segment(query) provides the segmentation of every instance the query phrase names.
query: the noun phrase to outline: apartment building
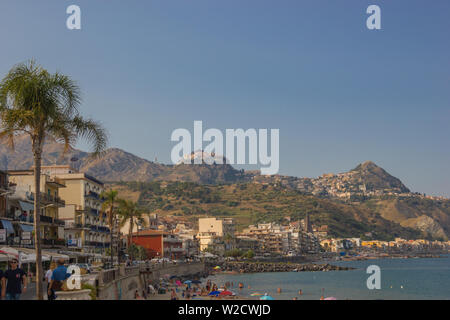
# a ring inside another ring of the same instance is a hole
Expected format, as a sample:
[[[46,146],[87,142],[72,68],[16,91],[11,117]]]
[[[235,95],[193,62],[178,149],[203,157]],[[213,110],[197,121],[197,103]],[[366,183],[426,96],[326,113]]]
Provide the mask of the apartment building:
[[[59,209],[59,216],[65,223],[65,238],[67,246],[76,251],[81,251],[85,253],[95,253],[104,254],[106,248],[110,247],[110,229],[107,223],[107,218],[105,213],[101,209],[103,201],[100,196],[104,189],[104,183],[95,178],[85,173],[79,172],[67,165],[62,165],[58,166],[43,166],[42,171],[50,176],[54,177],[64,182],[66,187],[60,191],[60,197],[65,200],[66,206]]]
[[[223,254],[225,251],[233,249],[235,246],[235,229],[234,220],[230,218],[216,219],[218,218],[199,218],[199,229],[197,237],[199,241],[200,251],[204,251],[209,248],[218,253]]]
[[[258,240],[259,244],[257,254],[273,254],[278,255],[291,254],[314,253],[318,252],[320,248],[318,240],[312,233],[305,232],[302,228],[294,228],[287,226],[283,226],[273,223],[262,223],[264,224],[251,225],[238,235],[238,239],[244,237]]]
[[[14,170],[8,171],[9,181],[15,184],[14,192],[8,197],[7,206],[7,218],[11,219],[15,233],[14,244],[19,245],[32,245],[33,240],[31,236],[33,229],[34,217],[35,183],[34,170]],[[64,238],[64,222],[59,217],[59,209],[65,207],[65,202],[60,196],[60,192],[66,187],[63,181],[55,177],[51,177],[43,172],[40,178],[40,204],[41,208],[40,217],[40,231],[43,247],[61,247],[65,245]]]

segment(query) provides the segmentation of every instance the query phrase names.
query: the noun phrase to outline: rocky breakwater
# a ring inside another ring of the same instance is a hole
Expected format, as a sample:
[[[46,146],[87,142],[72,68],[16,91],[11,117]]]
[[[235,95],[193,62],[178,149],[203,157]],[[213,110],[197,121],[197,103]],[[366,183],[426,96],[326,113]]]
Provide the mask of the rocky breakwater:
[[[272,263],[250,262],[224,262],[221,267],[221,271],[230,272],[250,273],[273,272],[297,272],[308,271],[312,272],[317,271],[331,271],[350,270],[355,269],[350,267],[337,266],[328,264],[303,264],[281,263]]]

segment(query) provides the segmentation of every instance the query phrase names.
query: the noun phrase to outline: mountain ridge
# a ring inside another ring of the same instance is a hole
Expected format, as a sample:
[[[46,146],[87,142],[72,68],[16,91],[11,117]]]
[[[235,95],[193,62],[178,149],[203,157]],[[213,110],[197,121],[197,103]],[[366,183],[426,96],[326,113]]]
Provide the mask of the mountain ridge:
[[[336,203],[354,203],[362,207],[363,217],[369,211],[379,215],[384,219],[400,225],[405,228],[412,228],[435,237],[446,238],[450,235],[450,199],[430,199],[417,193],[413,193],[399,180],[371,161],[364,162],[349,171],[336,174],[324,174],[316,178],[307,178],[277,175],[271,176],[262,175],[256,171],[237,170],[228,164],[187,164],[167,165],[150,161],[118,148],[110,148],[99,158],[92,158],[88,152],[72,149],[63,155],[63,145],[50,140],[44,146],[43,165],[69,164],[76,169],[91,175],[105,182],[144,182],[161,181],[188,182],[209,185],[252,183],[256,185],[277,186],[319,199],[327,198]],[[33,164],[30,140],[25,136],[17,136],[14,153],[9,149],[4,141],[0,141],[0,169],[29,169]]]

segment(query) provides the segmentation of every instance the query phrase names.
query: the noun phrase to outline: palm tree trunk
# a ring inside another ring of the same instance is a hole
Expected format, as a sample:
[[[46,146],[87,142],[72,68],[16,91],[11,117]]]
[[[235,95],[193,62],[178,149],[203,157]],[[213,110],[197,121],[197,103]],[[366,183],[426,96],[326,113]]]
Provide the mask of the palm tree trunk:
[[[120,232],[120,227],[118,227],[117,232],[118,245],[117,248],[117,255],[118,263],[120,266],[120,251],[121,247]]]
[[[34,176],[35,180],[34,213],[34,236],[36,256],[36,295],[38,300],[43,300],[43,288],[42,284],[43,272],[42,268],[41,247],[40,219],[41,204],[40,201],[41,196],[40,193],[40,186],[41,164],[41,146],[34,146]]]
[[[113,267],[113,237],[114,221],[112,213],[113,215],[112,209],[113,211],[113,206],[111,206],[110,211],[110,218],[109,216],[110,224],[110,253],[111,259],[110,257],[111,267]]]
[[[128,243],[129,247],[131,246],[132,242],[133,223],[133,217],[130,217],[129,228]],[[130,253],[130,257],[132,261],[133,260],[133,256],[131,251]]]

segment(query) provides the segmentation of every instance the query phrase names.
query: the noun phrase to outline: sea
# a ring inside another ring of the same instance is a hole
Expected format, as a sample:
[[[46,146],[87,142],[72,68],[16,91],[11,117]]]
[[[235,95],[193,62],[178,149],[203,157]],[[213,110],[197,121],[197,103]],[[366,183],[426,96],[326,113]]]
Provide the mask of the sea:
[[[295,296],[299,300],[318,300],[322,297],[333,297],[339,300],[425,300],[429,299],[450,300],[450,255],[443,255],[442,258],[375,259],[360,261],[331,261],[327,263],[342,266],[353,267],[355,270],[343,271],[315,272],[285,272],[269,273],[221,274],[213,275],[208,278],[219,287],[227,282],[233,283],[233,287],[228,288],[239,296],[248,299],[258,299],[258,296],[251,296],[252,293],[267,294],[271,296],[276,300],[292,300]],[[381,282],[381,289],[368,289],[367,282],[372,273],[368,274],[366,269],[373,264],[380,268]],[[238,282],[244,283],[244,289],[238,289]],[[277,288],[281,288],[281,293],[277,293]],[[303,294],[298,294],[301,289]]]

